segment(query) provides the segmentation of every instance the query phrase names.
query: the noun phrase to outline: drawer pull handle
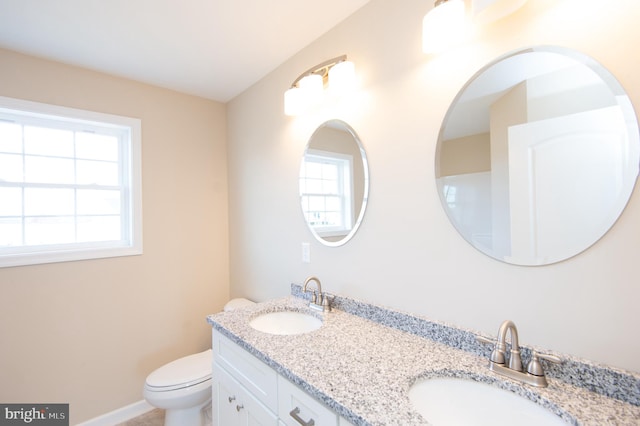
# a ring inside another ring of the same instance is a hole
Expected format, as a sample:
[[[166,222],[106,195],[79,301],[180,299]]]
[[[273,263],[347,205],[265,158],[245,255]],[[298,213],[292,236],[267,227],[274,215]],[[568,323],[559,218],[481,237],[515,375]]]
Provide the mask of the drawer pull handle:
[[[245,407],[242,405],[237,405],[236,408],[237,412],[239,412]]]
[[[312,419],[311,419],[307,422],[306,422],[301,418],[299,416],[300,410],[297,406],[288,414],[301,425],[304,426],[314,426],[315,424],[314,420]]]
[[[231,403],[237,398],[234,396],[229,396],[228,398],[228,402]]]

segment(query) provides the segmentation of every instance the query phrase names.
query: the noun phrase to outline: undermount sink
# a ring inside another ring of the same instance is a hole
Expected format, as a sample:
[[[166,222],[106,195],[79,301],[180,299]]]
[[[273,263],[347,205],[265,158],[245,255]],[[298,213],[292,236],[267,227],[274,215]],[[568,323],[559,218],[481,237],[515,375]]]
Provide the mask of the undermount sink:
[[[464,379],[448,377],[428,379],[417,382],[409,389],[409,397],[414,408],[431,424],[435,426],[466,426],[470,425],[479,426],[510,426],[514,425],[523,426],[546,426],[567,425],[562,419],[547,409],[531,401],[512,392],[495,387],[488,384]]]
[[[282,335],[291,335],[307,333],[319,329],[322,325],[322,321],[313,315],[301,312],[291,311],[279,311],[277,312],[272,312],[259,315],[250,321],[249,325],[253,328],[259,331],[271,334]]]

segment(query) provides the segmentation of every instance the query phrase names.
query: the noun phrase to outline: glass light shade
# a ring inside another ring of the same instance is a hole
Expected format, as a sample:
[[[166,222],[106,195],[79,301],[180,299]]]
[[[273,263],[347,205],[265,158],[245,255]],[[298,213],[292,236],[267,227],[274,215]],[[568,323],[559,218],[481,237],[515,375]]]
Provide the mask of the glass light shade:
[[[302,103],[302,97],[303,93],[300,89],[296,87],[292,87],[284,93],[284,111],[285,115],[290,116],[295,116],[301,114],[303,109]]]
[[[318,102],[322,96],[323,88],[323,79],[321,75],[317,74],[311,74],[301,79],[299,83],[299,87],[304,93],[305,102],[310,106]]]
[[[302,112],[306,111],[320,103],[322,98],[324,85],[322,76],[318,74],[311,74],[301,79],[299,83],[299,89],[302,93],[301,98]]]
[[[436,53],[441,51],[462,41],[466,37],[465,5],[463,0],[449,0],[435,7],[429,12],[425,16],[423,20],[423,51],[426,53]]]
[[[323,90],[323,80],[321,75],[315,74],[311,74],[301,79],[298,83],[298,87],[292,87],[285,92],[284,99],[285,107],[284,105],[285,115],[292,116],[299,115],[318,103],[321,99]]]
[[[329,71],[329,88],[333,94],[342,94],[347,93],[353,90],[355,86],[355,67],[352,61],[343,61],[333,66]]]

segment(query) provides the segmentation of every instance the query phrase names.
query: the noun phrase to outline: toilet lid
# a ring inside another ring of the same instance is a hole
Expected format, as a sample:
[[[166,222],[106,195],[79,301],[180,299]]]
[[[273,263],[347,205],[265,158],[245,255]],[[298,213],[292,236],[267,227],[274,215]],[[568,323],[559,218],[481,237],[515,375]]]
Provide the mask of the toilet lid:
[[[251,306],[256,304],[252,301],[245,298],[234,298],[229,301],[224,305],[223,310],[224,311],[234,311],[234,310],[242,308],[246,306]]]
[[[211,378],[212,370],[212,349],[200,353],[187,356],[171,362],[157,369],[148,376],[146,382],[147,386],[160,388],[181,386],[187,386],[207,380]]]

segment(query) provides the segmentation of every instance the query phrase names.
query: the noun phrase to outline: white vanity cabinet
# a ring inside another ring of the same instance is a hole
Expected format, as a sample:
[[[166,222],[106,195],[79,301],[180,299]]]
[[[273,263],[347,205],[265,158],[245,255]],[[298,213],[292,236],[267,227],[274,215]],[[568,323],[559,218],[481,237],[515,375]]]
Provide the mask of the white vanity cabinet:
[[[259,426],[263,425],[284,426],[302,426],[306,425],[323,426],[353,426],[349,422],[342,418],[318,401],[277,373],[271,368],[242,348],[215,330],[213,334],[213,426]]]

